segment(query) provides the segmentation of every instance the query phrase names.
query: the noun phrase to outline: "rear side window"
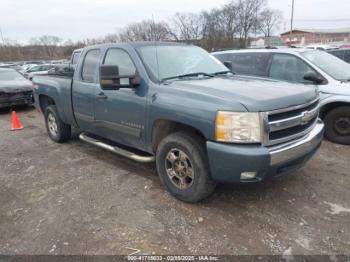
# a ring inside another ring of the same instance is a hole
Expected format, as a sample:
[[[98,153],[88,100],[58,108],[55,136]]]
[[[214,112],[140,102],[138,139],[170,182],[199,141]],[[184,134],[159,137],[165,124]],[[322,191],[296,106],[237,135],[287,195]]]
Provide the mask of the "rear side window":
[[[221,62],[232,62],[232,68],[235,73],[245,75],[249,75],[265,77],[267,76],[270,59],[270,53],[234,53],[236,54],[231,54],[215,55]]]
[[[104,62],[105,65],[115,65],[119,67],[119,74],[122,76],[131,76],[135,75],[136,71],[136,68],[128,53],[125,51],[121,49],[109,49],[107,52]]]
[[[221,61],[222,62],[226,62],[231,61],[231,55],[233,54],[213,54],[214,56],[215,57]]]
[[[79,52],[75,52],[74,54],[73,52],[72,63],[74,65],[78,63],[78,59],[79,59],[81,53]]]
[[[350,50],[346,50],[345,53],[344,60],[348,63],[350,63]]]
[[[90,82],[95,83],[97,79],[97,70],[99,65],[99,61],[100,51],[101,50],[96,49],[88,51],[85,57],[82,69],[82,80],[86,82]]]

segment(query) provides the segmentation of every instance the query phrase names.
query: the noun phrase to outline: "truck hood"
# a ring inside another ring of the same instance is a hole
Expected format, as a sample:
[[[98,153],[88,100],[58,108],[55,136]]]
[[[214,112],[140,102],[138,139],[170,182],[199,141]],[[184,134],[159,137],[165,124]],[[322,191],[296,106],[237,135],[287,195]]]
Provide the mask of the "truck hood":
[[[0,81],[0,92],[7,93],[17,93],[22,92],[29,91],[33,90],[32,84],[30,81],[26,80],[21,80],[19,81]]]
[[[170,87],[183,90],[192,93],[199,93],[203,94],[224,100],[229,100],[233,102],[238,102],[244,106],[249,111],[253,112],[268,111],[285,108],[310,102],[318,97],[318,91],[316,86],[311,85],[295,84],[261,78],[236,76],[231,77],[218,77],[206,79],[201,79],[181,81],[175,81],[170,84]]]

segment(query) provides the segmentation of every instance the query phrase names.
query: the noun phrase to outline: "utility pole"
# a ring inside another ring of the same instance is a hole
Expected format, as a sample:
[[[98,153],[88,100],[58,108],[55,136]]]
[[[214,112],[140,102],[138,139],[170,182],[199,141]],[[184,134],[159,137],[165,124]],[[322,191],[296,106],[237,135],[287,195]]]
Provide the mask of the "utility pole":
[[[289,43],[291,47],[292,45],[292,32],[293,28],[294,12],[294,0],[292,0],[292,5],[291,18],[291,22],[290,35],[290,39]]]

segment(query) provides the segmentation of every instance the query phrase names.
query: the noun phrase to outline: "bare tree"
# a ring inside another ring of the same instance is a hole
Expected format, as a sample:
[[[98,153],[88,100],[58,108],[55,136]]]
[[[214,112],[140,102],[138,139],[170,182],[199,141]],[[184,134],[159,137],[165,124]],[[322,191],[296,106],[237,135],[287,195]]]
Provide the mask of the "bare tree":
[[[56,47],[60,45],[62,43],[62,39],[56,36],[46,35],[44,35],[38,38],[32,38],[30,41],[31,44],[34,45],[42,46],[47,54],[44,55],[51,59],[55,57],[55,55]]]
[[[246,47],[248,43],[247,42],[249,34],[252,30],[257,24],[258,22],[258,14],[259,14],[266,3],[266,0],[238,0],[237,4],[234,2],[232,3],[236,5],[237,11],[237,18],[239,33],[240,43],[242,48]]]
[[[236,1],[232,1],[219,9],[213,9],[209,12],[203,12],[202,14],[204,22],[203,31],[203,46],[208,49],[217,48],[231,48],[239,46],[237,39],[237,35],[239,34],[240,30],[240,26],[238,16],[238,9]]]
[[[189,13],[176,13],[173,18],[172,21],[171,26],[171,30],[168,31],[170,31],[174,34],[176,39],[178,40],[191,41],[196,41],[201,39],[202,38],[203,24],[201,17],[202,18],[199,14]]]
[[[3,42],[0,46],[0,61],[9,61],[13,60],[14,57],[20,57],[22,52],[22,48],[18,42],[7,38],[5,38],[2,40]]]
[[[109,34],[105,36],[104,41],[106,43],[116,43],[120,42],[120,38],[118,34]]]
[[[259,18],[258,24],[259,30],[263,33],[265,37],[270,37],[274,29],[279,29],[279,27],[282,21],[283,17],[281,11],[273,9],[266,8],[260,13]]]
[[[239,29],[238,18],[238,8],[234,1],[229,3],[222,8],[222,19],[221,19],[223,24],[226,37],[232,40],[235,36]]]
[[[207,49],[211,49],[219,46],[223,47],[228,45],[229,40],[227,36],[225,21],[225,15],[222,9],[213,9],[207,13],[206,11],[202,13],[203,25],[203,34],[202,45]]]
[[[144,20],[144,21],[137,23],[130,24],[120,33],[119,37],[121,41],[154,41],[167,40],[171,39],[171,35],[169,31],[169,27],[167,23],[163,22],[154,22],[151,20]]]

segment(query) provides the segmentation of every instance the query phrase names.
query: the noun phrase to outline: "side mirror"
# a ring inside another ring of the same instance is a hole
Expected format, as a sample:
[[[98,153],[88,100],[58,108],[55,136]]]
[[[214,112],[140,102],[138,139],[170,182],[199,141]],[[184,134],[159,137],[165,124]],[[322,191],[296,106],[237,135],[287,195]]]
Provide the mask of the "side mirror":
[[[323,78],[314,72],[311,71],[311,72],[306,73],[304,76],[304,80],[310,81],[316,84],[321,84],[324,80]]]
[[[133,75],[119,75],[119,67],[115,65],[101,65],[100,68],[100,84],[103,89],[114,89],[127,88],[131,88],[135,87],[139,85],[141,81],[139,76],[137,74]]]
[[[231,71],[233,70],[233,63],[230,61],[226,61],[222,63]]]

